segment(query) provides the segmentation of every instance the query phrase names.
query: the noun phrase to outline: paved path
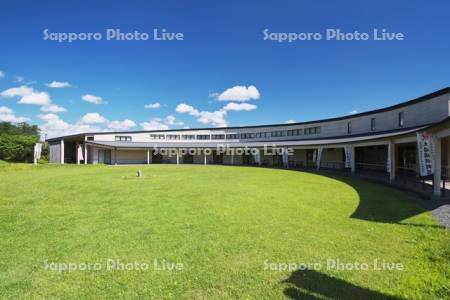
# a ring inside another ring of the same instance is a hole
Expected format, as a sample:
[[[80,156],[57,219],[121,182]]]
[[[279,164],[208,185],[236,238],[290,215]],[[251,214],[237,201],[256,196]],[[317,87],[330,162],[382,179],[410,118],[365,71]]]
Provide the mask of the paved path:
[[[440,224],[444,226],[448,229],[450,229],[450,203],[446,203],[440,206],[431,209],[432,214],[437,218]]]

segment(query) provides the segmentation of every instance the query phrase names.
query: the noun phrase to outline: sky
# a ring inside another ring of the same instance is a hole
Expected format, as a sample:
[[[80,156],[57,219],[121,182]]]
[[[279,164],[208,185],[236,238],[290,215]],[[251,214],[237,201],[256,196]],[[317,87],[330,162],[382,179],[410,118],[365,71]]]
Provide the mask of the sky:
[[[341,116],[397,104],[449,86],[450,71],[450,26],[448,22],[450,1],[403,1],[94,1],[1,1],[0,9],[0,121],[19,122],[25,121],[39,125],[46,137],[89,131],[149,130],[253,125],[296,122]],[[374,40],[374,30],[384,30],[396,39]],[[177,32],[178,40],[155,40],[154,30],[158,31],[157,39],[164,30],[172,39]],[[131,34],[128,41],[122,36],[106,37],[109,29]],[[339,40],[326,34],[338,31],[346,35]],[[63,37],[69,33],[76,39],[70,42]],[[81,40],[87,33],[91,33],[91,40]],[[291,41],[283,40],[284,35],[291,34]],[[365,39],[356,33],[368,33]],[[97,39],[92,36],[96,33],[102,35]]]

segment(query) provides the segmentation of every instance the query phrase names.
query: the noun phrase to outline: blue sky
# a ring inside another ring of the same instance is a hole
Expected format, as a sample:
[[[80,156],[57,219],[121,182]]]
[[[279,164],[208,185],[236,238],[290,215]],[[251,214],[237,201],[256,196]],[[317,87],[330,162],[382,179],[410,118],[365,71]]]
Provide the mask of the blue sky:
[[[9,1],[0,3],[0,119],[15,121],[27,120],[42,127],[51,136],[73,131],[119,129],[133,130],[194,127],[235,126],[258,124],[283,123],[290,120],[303,121],[345,115],[355,111],[361,112],[401,102],[449,86],[450,27],[448,23],[449,1],[426,1],[404,1],[284,1],[112,1],[61,2],[57,1]],[[264,39],[263,29],[273,32],[323,32],[330,28],[340,28],[342,32],[368,32],[371,36],[375,28],[405,34],[403,41],[342,41],[330,40],[282,42]],[[69,32],[104,32],[109,28],[117,28],[124,32],[137,31],[151,33],[148,41],[75,41],[71,43],[44,40],[44,28],[54,33]],[[152,36],[155,29],[184,33],[183,41],[153,41]],[[159,108],[144,108],[149,104],[160,103]]]

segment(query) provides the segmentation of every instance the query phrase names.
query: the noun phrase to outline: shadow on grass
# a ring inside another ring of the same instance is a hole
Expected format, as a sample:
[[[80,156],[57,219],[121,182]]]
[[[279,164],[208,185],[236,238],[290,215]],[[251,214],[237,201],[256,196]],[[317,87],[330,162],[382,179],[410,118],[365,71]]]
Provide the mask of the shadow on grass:
[[[290,277],[282,282],[292,285],[283,290],[284,295],[291,299],[323,299],[324,297],[334,299],[369,299],[374,300],[379,299],[396,300],[403,299],[398,297],[388,295],[352,284],[340,279],[312,270],[298,270],[290,274]]]
[[[442,229],[444,226],[428,224],[407,223],[403,222],[405,220],[425,212],[436,208],[447,203],[446,201],[437,201],[419,202],[423,200],[414,199],[414,196],[408,194],[403,191],[382,184],[354,178],[324,174],[319,174],[342,182],[351,187],[357,192],[360,200],[358,206],[355,211],[351,214],[350,218],[383,223],[393,223],[401,225],[436,228]]]

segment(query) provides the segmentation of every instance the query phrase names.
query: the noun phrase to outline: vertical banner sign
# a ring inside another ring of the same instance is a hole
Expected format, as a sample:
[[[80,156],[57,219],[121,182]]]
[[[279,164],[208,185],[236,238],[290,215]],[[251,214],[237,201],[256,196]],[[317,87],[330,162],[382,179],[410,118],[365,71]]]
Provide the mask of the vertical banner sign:
[[[425,132],[417,132],[417,139],[419,158],[419,162],[420,176],[428,176],[434,174],[434,160],[435,156],[434,149],[434,142],[433,137],[429,134]]]
[[[322,147],[318,147],[317,152],[317,159],[316,164],[317,168],[320,168],[321,160],[322,152],[323,148]]]
[[[77,153],[78,155],[78,159],[80,160],[84,160],[83,154],[83,150],[81,145],[78,145]]]
[[[42,144],[40,143],[36,143],[34,147],[34,162],[36,165],[37,161],[41,158],[42,147]]]
[[[391,143],[388,144],[387,157],[387,172],[390,173],[391,173],[391,160],[392,152]]]
[[[283,165],[286,167],[288,167],[288,152],[287,148],[282,148],[282,155]]]
[[[345,168],[351,168],[351,162],[352,156],[351,158],[352,152],[352,150],[350,145],[346,145],[344,146],[345,160]]]
[[[254,157],[255,163],[259,165],[261,160],[260,151],[260,149],[254,149]]]

